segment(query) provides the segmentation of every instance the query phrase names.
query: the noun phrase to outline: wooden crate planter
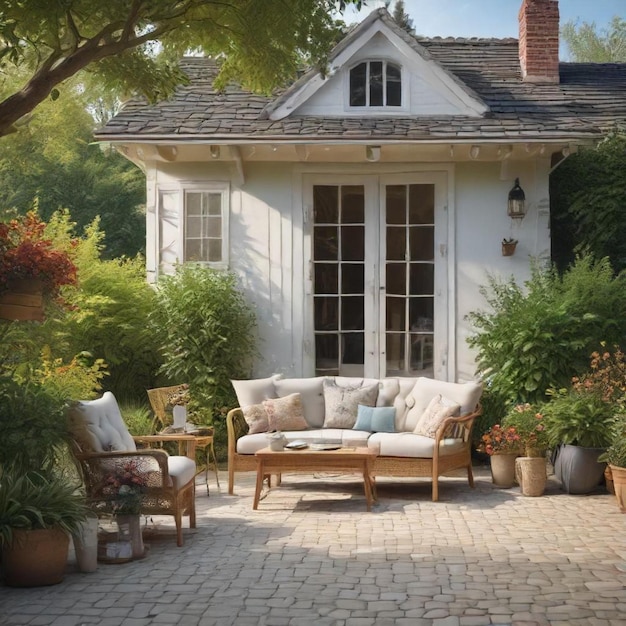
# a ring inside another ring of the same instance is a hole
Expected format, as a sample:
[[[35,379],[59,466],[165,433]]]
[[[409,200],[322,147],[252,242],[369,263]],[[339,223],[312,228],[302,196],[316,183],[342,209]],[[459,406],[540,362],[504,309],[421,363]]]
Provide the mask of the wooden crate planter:
[[[24,321],[44,321],[43,297],[41,281],[34,279],[23,279],[10,284],[8,290],[0,293],[0,319]]]

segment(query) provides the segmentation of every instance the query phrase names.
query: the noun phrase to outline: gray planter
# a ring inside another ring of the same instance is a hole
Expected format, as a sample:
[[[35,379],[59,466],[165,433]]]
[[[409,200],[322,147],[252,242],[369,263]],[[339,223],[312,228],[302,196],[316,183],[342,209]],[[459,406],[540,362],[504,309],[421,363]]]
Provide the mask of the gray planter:
[[[564,490],[570,494],[586,494],[595,490],[602,480],[606,463],[599,463],[597,458],[605,450],[601,448],[588,448],[566,444],[563,444],[557,448],[553,462],[555,476],[561,483]]]

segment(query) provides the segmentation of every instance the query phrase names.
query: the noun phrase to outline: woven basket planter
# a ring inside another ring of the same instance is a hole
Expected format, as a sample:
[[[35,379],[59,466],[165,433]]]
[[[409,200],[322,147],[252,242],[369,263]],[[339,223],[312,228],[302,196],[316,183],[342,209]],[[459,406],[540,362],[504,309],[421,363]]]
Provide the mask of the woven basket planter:
[[[13,281],[10,285],[8,289],[0,294],[0,318],[13,321],[44,321],[44,316],[42,286],[41,281],[34,279],[22,279]]]
[[[541,496],[545,491],[547,480],[546,461],[544,457],[518,457],[515,462],[515,473],[522,495],[526,496],[535,497]]]

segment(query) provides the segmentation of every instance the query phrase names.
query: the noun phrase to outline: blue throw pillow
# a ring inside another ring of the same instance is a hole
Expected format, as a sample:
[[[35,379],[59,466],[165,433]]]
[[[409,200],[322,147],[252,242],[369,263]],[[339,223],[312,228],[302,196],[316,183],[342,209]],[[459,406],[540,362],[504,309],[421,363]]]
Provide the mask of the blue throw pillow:
[[[371,432],[395,432],[395,415],[396,411],[394,407],[371,407],[362,405],[358,405],[357,420],[353,429]]]

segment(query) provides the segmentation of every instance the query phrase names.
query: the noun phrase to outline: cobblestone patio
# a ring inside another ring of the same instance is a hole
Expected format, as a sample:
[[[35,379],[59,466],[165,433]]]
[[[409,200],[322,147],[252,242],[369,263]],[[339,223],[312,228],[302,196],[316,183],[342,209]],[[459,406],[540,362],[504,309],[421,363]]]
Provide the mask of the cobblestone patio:
[[[185,546],[176,548],[172,518],[158,518],[158,531],[146,539],[151,551],[145,559],[124,564],[99,564],[96,573],[78,573],[71,557],[65,581],[52,587],[17,589],[0,586],[0,625],[73,626],[83,625],[118,626],[176,625],[351,626],[477,626],[490,624],[589,625],[626,625],[626,515],[620,514],[614,497],[601,489],[589,496],[567,496],[552,479],[544,496],[537,498],[522,497],[518,488],[504,490],[493,488],[487,468],[476,468],[476,489],[470,490],[464,478],[441,479],[441,502],[432,503],[429,483],[386,479],[378,480],[379,504],[367,514],[361,484],[350,478],[325,475],[285,476],[281,487],[267,493],[256,512],[252,511],[253,474],[239,475],[234,496],[225,495],[226,474],[221,475],[222,493],[211,482],[211,497],[200,484],[197,491],[198,529],[185,531]]]

